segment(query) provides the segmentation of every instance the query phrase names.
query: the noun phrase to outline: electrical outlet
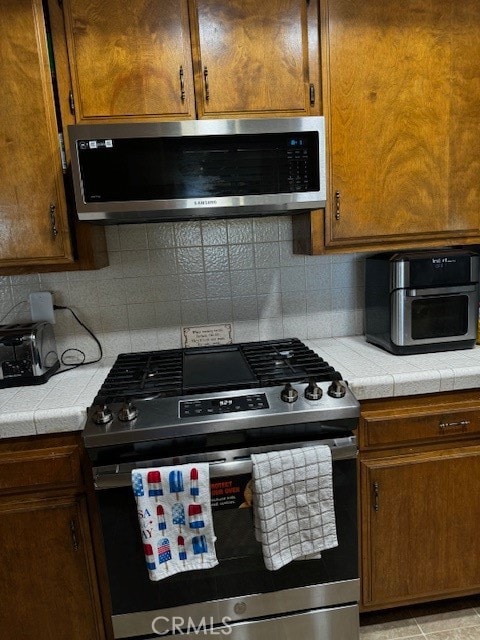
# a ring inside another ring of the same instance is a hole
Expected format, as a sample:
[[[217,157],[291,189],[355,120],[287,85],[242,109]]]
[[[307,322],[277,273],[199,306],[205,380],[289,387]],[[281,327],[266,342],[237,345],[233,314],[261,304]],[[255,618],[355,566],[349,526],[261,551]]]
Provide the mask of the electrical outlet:
[[[32,321],[36,322],[39,321],[45,321],[54,324],[55,320],[53,305],[53,296],[51,292],[33,292],[29,294],[30,309]]]

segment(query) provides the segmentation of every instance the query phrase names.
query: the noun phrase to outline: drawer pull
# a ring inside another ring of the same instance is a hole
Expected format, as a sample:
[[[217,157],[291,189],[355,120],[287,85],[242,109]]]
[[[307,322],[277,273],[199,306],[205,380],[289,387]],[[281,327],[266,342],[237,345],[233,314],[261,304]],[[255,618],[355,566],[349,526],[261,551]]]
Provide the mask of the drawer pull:
[[[441,422],[439,425],[440,432],[443,433],[450,429],[455,429],[461,426],[461,432],[465,432],[470,424],[470,420],[463,420],[455,422]]]

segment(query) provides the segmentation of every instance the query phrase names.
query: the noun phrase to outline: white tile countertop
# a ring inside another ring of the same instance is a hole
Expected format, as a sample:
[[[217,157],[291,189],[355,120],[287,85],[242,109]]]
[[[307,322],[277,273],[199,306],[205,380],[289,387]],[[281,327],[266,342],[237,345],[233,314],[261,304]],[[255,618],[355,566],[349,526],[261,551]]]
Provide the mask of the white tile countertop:
[[[480,346],[476,346],[472,349],[448,351],[424,354],[396,356],[366,342],[364,336],[354,336],[306,341],[308,345],[339,371],[359,400],[376,398],[412,395],[475,388],[480,388]]]
[[[100,363],[82,366],[53,376],[44,384],[0,389],[0,438],[23,436],[59,432],[82,430],[86,419],[86,410],[92,402],[115,359],[105,359]]]
[[[395,356],[365,342],[364,336],[305,340],[306,344],[336,368],[349,383],[351,389],[359,400],[375,398],[411,395],[474,388],[480,388],[480,346],[473,349],[406,356]],[[86,413],[115,359],[105,359],[100,363],[85,366],[54,376],[45,384],[32,386],[0,389],[0,438],[79,430],[85,425]]]

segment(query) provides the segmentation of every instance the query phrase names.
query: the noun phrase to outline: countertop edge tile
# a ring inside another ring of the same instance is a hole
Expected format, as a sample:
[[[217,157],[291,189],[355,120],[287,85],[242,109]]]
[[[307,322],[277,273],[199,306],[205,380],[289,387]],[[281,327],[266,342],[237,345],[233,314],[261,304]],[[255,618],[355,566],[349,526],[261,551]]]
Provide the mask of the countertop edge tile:
[[[40,410],[35,411],[34,416],[35,428],[38,435],[42,434],[62,432],[83,430],[86,420],[86,407],[80,406],[72,406],[74,407]]]

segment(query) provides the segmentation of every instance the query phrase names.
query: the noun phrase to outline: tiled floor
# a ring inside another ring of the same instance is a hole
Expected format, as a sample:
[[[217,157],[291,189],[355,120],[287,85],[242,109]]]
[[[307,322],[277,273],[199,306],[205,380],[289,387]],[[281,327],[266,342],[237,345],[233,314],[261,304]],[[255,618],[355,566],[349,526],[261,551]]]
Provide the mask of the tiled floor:
[[[361,614],[360,640],[407,640],[411,638],[419,640],[480,640],[480,596],[465,599],[448,601],[425,605],[420,605],[384,612]]]

